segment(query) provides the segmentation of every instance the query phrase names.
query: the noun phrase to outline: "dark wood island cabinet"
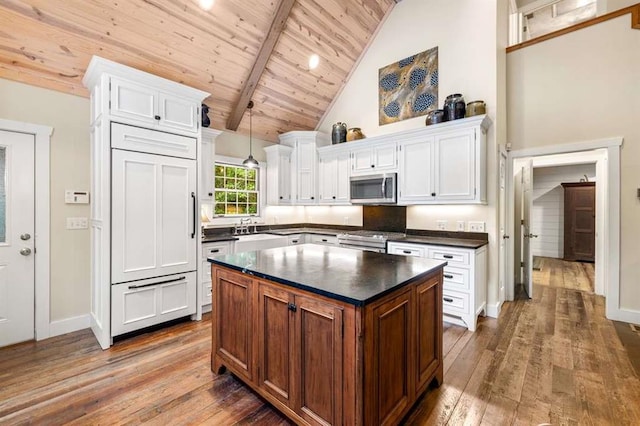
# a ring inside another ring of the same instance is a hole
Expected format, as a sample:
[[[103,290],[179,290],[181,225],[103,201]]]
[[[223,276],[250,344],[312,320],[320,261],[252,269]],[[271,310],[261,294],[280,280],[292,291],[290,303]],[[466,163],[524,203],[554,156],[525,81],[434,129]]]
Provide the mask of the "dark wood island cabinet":
[[[212,370],[218,374],[227,368],[296,423],[318,425],[357,425],[398,424],[432,382],[442,384],[442,269],[445,262],[307,244],[287,247],[228,255],[212,258],[213,296]]]

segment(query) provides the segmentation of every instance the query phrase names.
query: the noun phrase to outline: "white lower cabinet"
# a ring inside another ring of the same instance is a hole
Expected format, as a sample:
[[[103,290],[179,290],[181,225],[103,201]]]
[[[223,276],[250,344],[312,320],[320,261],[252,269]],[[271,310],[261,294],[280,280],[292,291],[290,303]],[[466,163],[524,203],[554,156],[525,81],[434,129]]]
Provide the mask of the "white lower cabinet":
[[[195,271],[187,273],[111,285],[112,317],[112,335],[116,336],[166,321],[189,315],[196,311],[196,295],[197,275]]]
[[[313,244],[328,245],[336,246],[338,245],[338,241],[336,236],[325,235],[309,234],[308,241],[308,242]]]
[[[203,294],[202,301],[202,306],[211,305],[212,301],[212,288],[211,263],[206,259],[209,257],[219,255],[229,254],[233,252],[233,241],[219,241],[221,242],[202,243],[202,264],[201,271],[202,293]]]
[[[288,244],[289,246],[294,245],[305,244],[307,241],[307,234],[296,234],[294,235],[289,235],[288,238]]]
[[[424,257],[448,262],[443,271],[443,313],[446,321],[466,326],[470,331],[475,331],[477,322],[477,315],[485,313],[486,303],[487,245],[476,249],[471,249],[423,244],[398,242],[389,242],[387,246],[387,253],[408,256]]]

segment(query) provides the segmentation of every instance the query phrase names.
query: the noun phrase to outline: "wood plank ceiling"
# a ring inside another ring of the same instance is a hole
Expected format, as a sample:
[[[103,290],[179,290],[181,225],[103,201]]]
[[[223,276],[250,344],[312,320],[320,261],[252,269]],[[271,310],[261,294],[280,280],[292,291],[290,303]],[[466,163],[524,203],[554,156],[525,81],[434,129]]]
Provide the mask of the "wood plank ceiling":
[[[212,93],[205,102],[211,107],[209,114],[214,128],[226,129],[235,106],[242,109],[247,106],[241,96],[262,46],[276,17],[281,0],[216,0],[210,12],[201,9],[196,0],[1,0],[0,5],[0,77],[81,96],[89,96],[81,81],[92,55],[97,55]],[[263,71],[253,83],[256,91],[248,97],[253,100],[253,136],[275,142],[279,133],[295,130],[310,130],[314,128],[344,83],[378,27],[395,4],[396,0],[295,0]],[[320,65],[315,70],[308,70],[308,58],[314,52],[321,57]],[[248,114],[244,113],[237,132],[248,134]]]

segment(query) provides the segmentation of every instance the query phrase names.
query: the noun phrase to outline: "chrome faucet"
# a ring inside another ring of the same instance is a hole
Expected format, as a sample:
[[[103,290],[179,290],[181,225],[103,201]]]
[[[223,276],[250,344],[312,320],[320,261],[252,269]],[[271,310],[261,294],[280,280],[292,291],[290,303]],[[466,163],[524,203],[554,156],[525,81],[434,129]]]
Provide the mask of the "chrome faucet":
[[[249,232],[249,224],[251,223],[251,219],[249,218],[241,218],[240,220],[239,229],[239,233],[242,234],[248,234]]]

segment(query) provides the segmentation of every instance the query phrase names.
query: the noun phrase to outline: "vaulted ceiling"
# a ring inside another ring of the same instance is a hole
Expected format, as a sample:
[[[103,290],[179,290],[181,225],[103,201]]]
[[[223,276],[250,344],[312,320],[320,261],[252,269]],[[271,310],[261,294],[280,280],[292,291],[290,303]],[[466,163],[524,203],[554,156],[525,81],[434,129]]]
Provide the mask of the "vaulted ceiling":
[[[89,96],[81,81],[92,55],[97,55],[212,93],[206,101],[213,128],[236,130],[247,135],[249,122],[246,106],[253,99],[253,136],[275,142],[278,134],[288,130],[313,130],[345,82],[379,26],[398,0],[216,0],[209,12],[201,9],[196,0],[3,0],[0,4],[0,77],[82,96]],[[313,52],[320,56],[320,65],[309,71],[308,60]]]

